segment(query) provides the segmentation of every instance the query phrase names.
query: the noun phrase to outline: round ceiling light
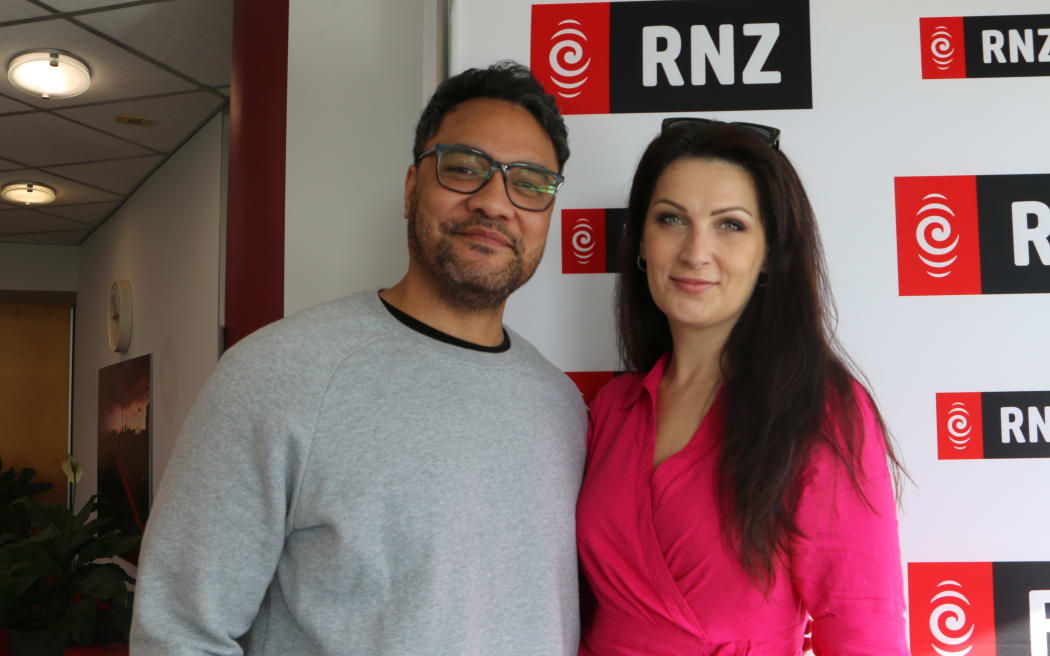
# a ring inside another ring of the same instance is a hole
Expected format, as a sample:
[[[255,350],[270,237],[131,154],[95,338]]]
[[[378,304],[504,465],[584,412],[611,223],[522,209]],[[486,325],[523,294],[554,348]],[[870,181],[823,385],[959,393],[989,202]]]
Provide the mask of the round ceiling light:
[[[53,188],[39,183],[27,182],[17,182],[4,185],[0,191],[0,197],[10,202],[28,206],[49,204],[54,201],[57,195]]]
[[[11,60],[8,67],[8,79],[12,85],[26,93],[46,99],[58,99],[74,97],[83,93],[89,88],[91,80],[90,70],[84,61],[69,53],[54,49],[45,49],[20,53]]]

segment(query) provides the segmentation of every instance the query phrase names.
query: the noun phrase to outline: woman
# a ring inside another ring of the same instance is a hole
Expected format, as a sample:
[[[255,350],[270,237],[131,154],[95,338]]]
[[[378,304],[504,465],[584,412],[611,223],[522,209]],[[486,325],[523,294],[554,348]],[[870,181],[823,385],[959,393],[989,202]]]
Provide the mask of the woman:
[[[898,466],[874,404],[834,351],[828,314],[830,299],[813,211],[796,172],[778,148],[778,129],[750,124],[727,124],[699,119],[668,119],[641,159],[632,186],[619,266],[617,317],[621,356],[630,373],[616,378],[601,391],[591,406],[587,470],[576,513],[582,567],[596,598],[595,616],[586,623],[580,654],[600,656],[793,656],[802,653],[806,616],[813,617],[813,647],[818,656],[907,654],[894,487]]]

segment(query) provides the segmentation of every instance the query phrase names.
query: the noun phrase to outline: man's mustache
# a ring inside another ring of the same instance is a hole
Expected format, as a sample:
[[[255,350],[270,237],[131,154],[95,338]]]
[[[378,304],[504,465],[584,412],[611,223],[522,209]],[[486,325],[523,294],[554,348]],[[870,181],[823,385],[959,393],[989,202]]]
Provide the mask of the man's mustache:
[[[507,239],[514,253],[520,255],[522,250],[521,239],[513,236],[507,231],[501,221],[482,216],[478,216],[447,224],[442,228],[445,234],[454,234],[471,228],[478,227],[495,232],[497,232]]]

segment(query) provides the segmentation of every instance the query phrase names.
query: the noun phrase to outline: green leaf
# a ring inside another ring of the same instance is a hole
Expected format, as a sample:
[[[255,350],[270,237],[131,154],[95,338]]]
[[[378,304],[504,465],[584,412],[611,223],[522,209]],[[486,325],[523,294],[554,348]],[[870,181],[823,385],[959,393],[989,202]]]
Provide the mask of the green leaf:
[[[82,645],[90,644],[93,640],[96,616],[96,609],[93,598],[88,597],[68,606],[65,611],[64,618],[65,627],[71,639],[76,643]]]
[[[127,642],[132,618],[133,593],[128,591],[126,598],[122,600],[110,600],[108,610],[99,610],[96,621],[96,641],[103,644],[111,642]]]
[[[34,536],[28,538],[31,543],[38,544],[49,541],[56,537],[61,536],[63,532],[55,524],[51,524],[43,531]]]
[[[69,512],[66,507],[58,504],[48,503],[38,503],[26,497],[22,497],[11,505],[19,505],[25,508],[29,513],[34,527],[41,528],[45,528],[52,523],[63,529],[69,522]]]
[[[125,581],[129,577],[120,566],[112,563],[90,566],[78,579],[75,584],[75,589],[86,595],[103,599],[122,598],[127,592]]]
[[[140,542],[142,536],[123,534],[117,529],[113,529],[98,537],[95,541],[84,546],[79,553],[79,562],[83,564],[89,564],[100,558],[106,558],[116,556],[126,552]]]
[[[58,576],[63,573],[61,565],[46,555],[28,554],[17,560],[13,560],[3,571],[5,576],[18,577],[30,577],[37,578],[50,575]]]
[[[29,577],[9,578],[5,577],[3,584],[0,588],[0,611],[5,611],[9,609],[21,595],[34,585],[38,579],[37,577]]]

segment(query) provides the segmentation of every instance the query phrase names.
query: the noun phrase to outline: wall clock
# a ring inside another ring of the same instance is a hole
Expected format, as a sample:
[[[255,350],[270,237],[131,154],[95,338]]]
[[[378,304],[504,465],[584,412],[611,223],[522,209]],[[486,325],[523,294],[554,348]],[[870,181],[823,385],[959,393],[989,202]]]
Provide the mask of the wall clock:
[[[130,344],[132,326],[133,310],[132,292],[130,282],[125,279],[112,282],[109,299],[108,326],[108,339],[111,350],[118,352],[126,352]]]

